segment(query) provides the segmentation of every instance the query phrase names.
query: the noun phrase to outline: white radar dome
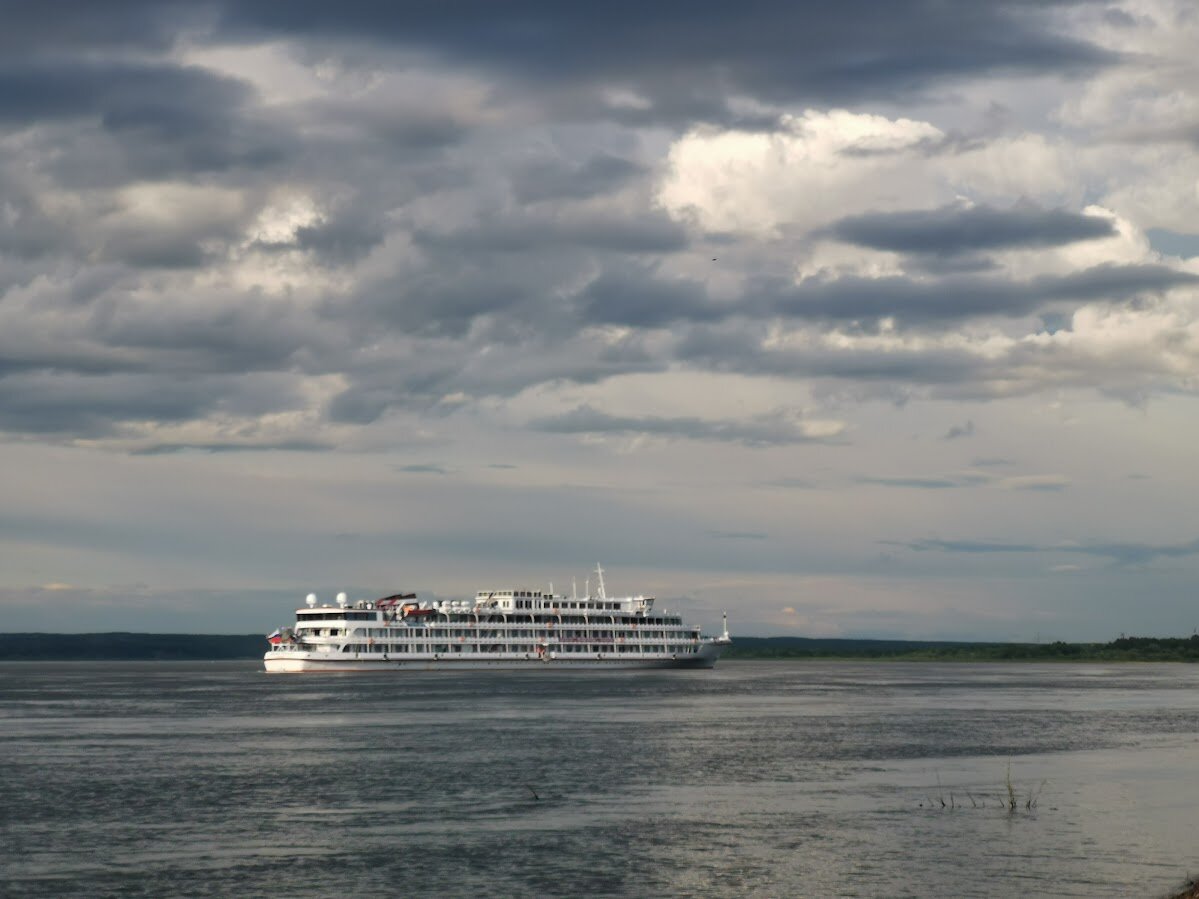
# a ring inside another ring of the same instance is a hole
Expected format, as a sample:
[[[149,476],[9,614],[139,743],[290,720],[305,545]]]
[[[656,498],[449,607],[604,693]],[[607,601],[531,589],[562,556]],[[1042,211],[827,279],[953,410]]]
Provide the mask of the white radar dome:
[[[306,602],[309,607],[315,607],[317,600],[317,596],[313,593],[309,593],[306,598]]]
[[[336,600],[339,605],[344,607],[347,603],[347,594],[344,592],[339,592],[336,597]]]

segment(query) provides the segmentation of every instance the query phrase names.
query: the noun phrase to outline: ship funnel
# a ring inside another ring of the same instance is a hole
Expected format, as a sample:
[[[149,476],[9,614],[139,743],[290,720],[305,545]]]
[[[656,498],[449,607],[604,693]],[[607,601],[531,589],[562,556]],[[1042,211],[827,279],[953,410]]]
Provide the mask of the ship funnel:
[[[309,593],[306,598],[306,603],[310,609],[316,606],[317,600],[317,596],[313,593]]]

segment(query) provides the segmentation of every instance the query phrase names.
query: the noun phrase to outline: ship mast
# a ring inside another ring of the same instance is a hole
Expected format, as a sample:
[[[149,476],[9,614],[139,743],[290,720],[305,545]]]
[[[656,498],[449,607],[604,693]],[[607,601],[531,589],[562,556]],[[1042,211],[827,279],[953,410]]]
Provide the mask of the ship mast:
[[[603,569],[597,561],[596,571],[598,580],[598,598],[601,600],[606,600],[606,593],[603,578]]]

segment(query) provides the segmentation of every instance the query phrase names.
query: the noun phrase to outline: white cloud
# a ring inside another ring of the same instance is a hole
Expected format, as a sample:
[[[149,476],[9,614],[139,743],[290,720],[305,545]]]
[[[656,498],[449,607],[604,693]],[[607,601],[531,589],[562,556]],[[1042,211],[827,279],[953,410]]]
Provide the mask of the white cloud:
[[[914,162],[921,146],[944,137],[938,128],[926,122],[833,110],[825,112],[810,110],[798,116],[784,116],[779,131],[771,133],[701,129],[686,134],[671,146],[658,198],[663,207],[680,220],[692,220],[708,231],[733,231],[763,236],[775,232],[781,225],[807,229],[855,211],[925,204],[933,184]]]

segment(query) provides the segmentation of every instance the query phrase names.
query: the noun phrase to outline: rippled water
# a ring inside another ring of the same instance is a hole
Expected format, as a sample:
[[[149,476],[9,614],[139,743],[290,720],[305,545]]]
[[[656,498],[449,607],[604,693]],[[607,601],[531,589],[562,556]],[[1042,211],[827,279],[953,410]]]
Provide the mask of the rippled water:
[[[0,664],[0,894],[7,896],[441,896],[1161,896],[1199,870],[1199,846],[1191,829],[1199,791],[1199,668],[1179,665],[1000,665],[723,662],[715,671],[266,676],[257,663]],[[1009,766],[1020,809],[1001,809]]]

